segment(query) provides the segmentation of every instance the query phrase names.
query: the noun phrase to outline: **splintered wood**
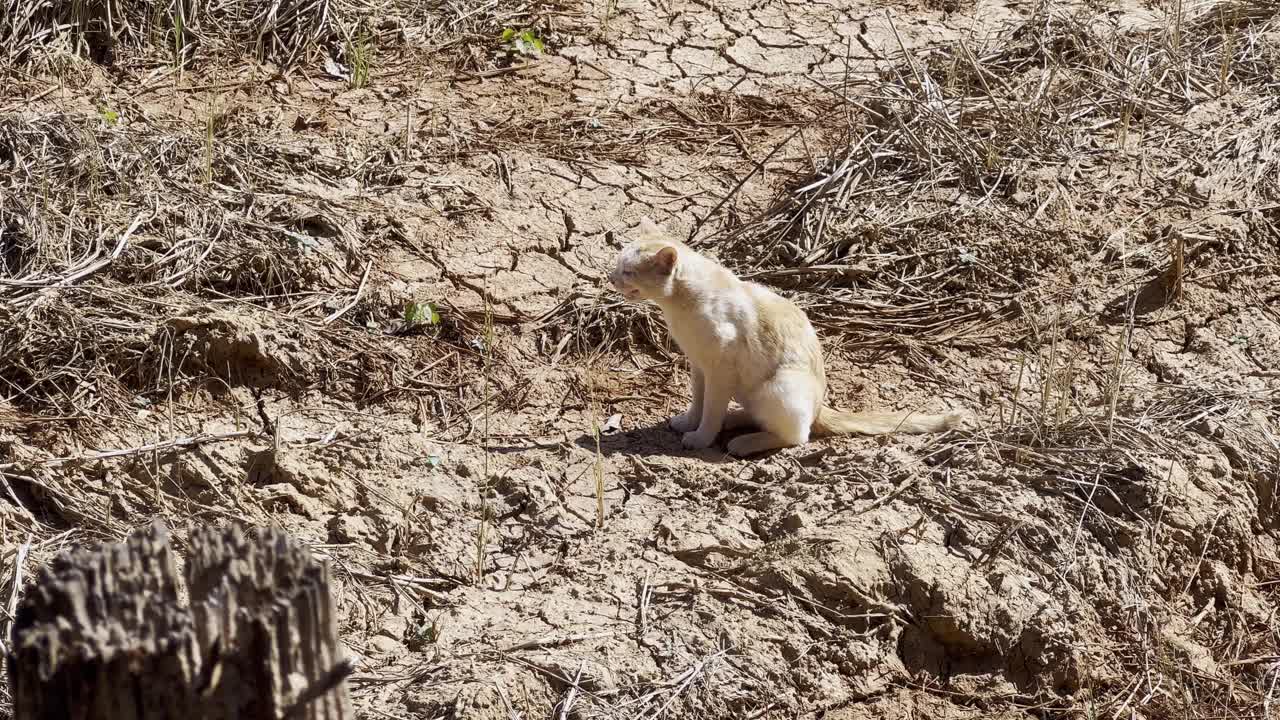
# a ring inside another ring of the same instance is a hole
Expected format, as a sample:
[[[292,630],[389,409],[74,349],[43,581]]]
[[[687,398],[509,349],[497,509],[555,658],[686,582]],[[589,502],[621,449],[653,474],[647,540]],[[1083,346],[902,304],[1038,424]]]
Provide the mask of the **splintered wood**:
[[[176,564],[165,527],[158,522],[121,543],[63,553],[44,569],[19,605],[7,664],[16,720],[64,718],[136,720],[284,720],[337,720],[353,717],[345,681],[351,670],[339,647],[326,564],[316,562],[304,547],[277,529],[199,529],[192,532],[185,579],[190,606],[179,605]]]

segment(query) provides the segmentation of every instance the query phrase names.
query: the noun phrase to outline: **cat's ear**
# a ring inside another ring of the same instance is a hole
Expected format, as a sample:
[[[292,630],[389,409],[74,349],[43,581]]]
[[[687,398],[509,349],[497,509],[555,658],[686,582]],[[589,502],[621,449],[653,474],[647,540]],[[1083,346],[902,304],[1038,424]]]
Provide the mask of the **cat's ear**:
[[[677,260],[678,254],[676,248],[671,246],[665,246],[654,255],[654,263],[657,270],[664,275],[670,275],[674,270]]]
[[[640,234],[647,236],[661,236],[663,233],[661,227],[648,216],[646,215],[640,217],[638,228]]]

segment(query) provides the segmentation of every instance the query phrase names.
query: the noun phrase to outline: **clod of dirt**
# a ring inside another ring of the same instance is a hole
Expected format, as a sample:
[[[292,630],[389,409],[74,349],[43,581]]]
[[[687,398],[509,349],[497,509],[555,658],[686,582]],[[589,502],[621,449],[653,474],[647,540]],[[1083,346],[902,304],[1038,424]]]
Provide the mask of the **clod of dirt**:
[[[400,641],[382,634],[379,634],[369,639],[368,644],[373,651],[379,656],[384,658],[389,657],[395,657],[406,654],[408,650]]]
[[[295,514],[310,520],[315,520],[323,515],[322,509],[317,501],[302,494],[294,487],[285,483],[278,483],[257,488],[257,495],[260,502],[270,507],[279,506]]]
[[[234,384],[243,384],[253,387],[280,387],[309,376],[315,361],[304,348],[296,332],[274,327],[252,316],[213,311],[207,314],[191,315],[173,318],[166,327],[174,336],[174,357],[183,359],[183,364],[192,364],[194,370],[202,371]]]
[[[781,556],[752,563],[746,572],[760,589],[816,599],[831,618],[849,623],[864,638],[863,661],[843,660],[851,669],[877,667],[881,676],[900,674],[904,678],[920,672],[950,680],[955,688],[988,689],[997,678],[1009,692],[1048,690],[1068,694],[1080,689],[1087,666],[1082,649],[1089,633],[1099,631],[1100,621],[1090,609],[1070,619],[1057,610],[1052,594],[1015,566],[998,560],[987,572],[971,570],[971,562],[940,544],[913,542],[877,528],[909,525],[888,508],[873,514],[864,527],[824,528],[824,539],[800,544]]]
[[[524,513],[532,517],[540,517],[549,512],[554,514],[558,513],[559,502],[554,489],[543,471],[535,467],[526,467],[517,469],[497,479],[493,488],[506,506],[500,513],[513,512]]]
[[[250,484],[259,486],[282,483],[290,485],[309,497],[320,498],[331,483],[326,479],[330,473],[312,457],[285,449],[268,448],[250,455],[247,468],[247,479]]]
[[[326,508],[348,507],[359,499],[343,483],[334,483],[329,479],[332,473],[312,456],[286,449],[277,450],[270,448],[251,454],[247,462],[246,476],[249,484],[258,488],[264,502],[282,503],[308,519],[317,519],[326,514]]]
[[[783,518],[782,527],[787,531],[791,533],[798,533],[807,528],[812,528],[814,523],[813,519],[809,514],[802,511],[798,511],[790,514]]]
[[[354,543],[359,542],[371,545],[378,536],[376,529],[372,526],[368,518],[360,515],[340,514],[332,517],[328,523],[329,537],[330,542],[337,543]]]

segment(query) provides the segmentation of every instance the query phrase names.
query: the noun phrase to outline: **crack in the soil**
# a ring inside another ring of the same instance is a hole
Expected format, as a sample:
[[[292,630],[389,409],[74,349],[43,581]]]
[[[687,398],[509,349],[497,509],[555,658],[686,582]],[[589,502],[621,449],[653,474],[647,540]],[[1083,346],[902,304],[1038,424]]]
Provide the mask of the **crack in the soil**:
[[[515,318],[519,318],[523,321],[528,319],[525,313],[509,301],[496,298],[486,290],[486,286],[474,282],[451,270],[445,262],[439,258],[439,248],[429,248],[430,261],[438,267],[443,278],[457,286],[461,286],[479,295],[485,302],[494,304],[502,307]]]

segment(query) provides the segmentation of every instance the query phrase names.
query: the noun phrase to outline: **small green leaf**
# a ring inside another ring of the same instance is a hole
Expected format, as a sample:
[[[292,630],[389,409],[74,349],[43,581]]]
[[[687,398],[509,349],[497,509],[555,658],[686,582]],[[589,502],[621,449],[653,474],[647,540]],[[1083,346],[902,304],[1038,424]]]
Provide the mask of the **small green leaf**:
[[[100,107],[99,110],[101,116],[107,123],[113,125],[117,123],[119,119],[119,113],[104,107]]]
[[[541,54],[545,49],[545,44],[532,29],[523,29],[518,31],[513,28],[505,28],[500,37],[500,43],[506,46],[509,52],[513,52],[520,55],[532,56]]]
[[[404,322],[406,326],[429,325],[435,325],[439,324],[441,318],[435,307],[429,303],[424,303],[410,302],[405,306],[404,315]]]

